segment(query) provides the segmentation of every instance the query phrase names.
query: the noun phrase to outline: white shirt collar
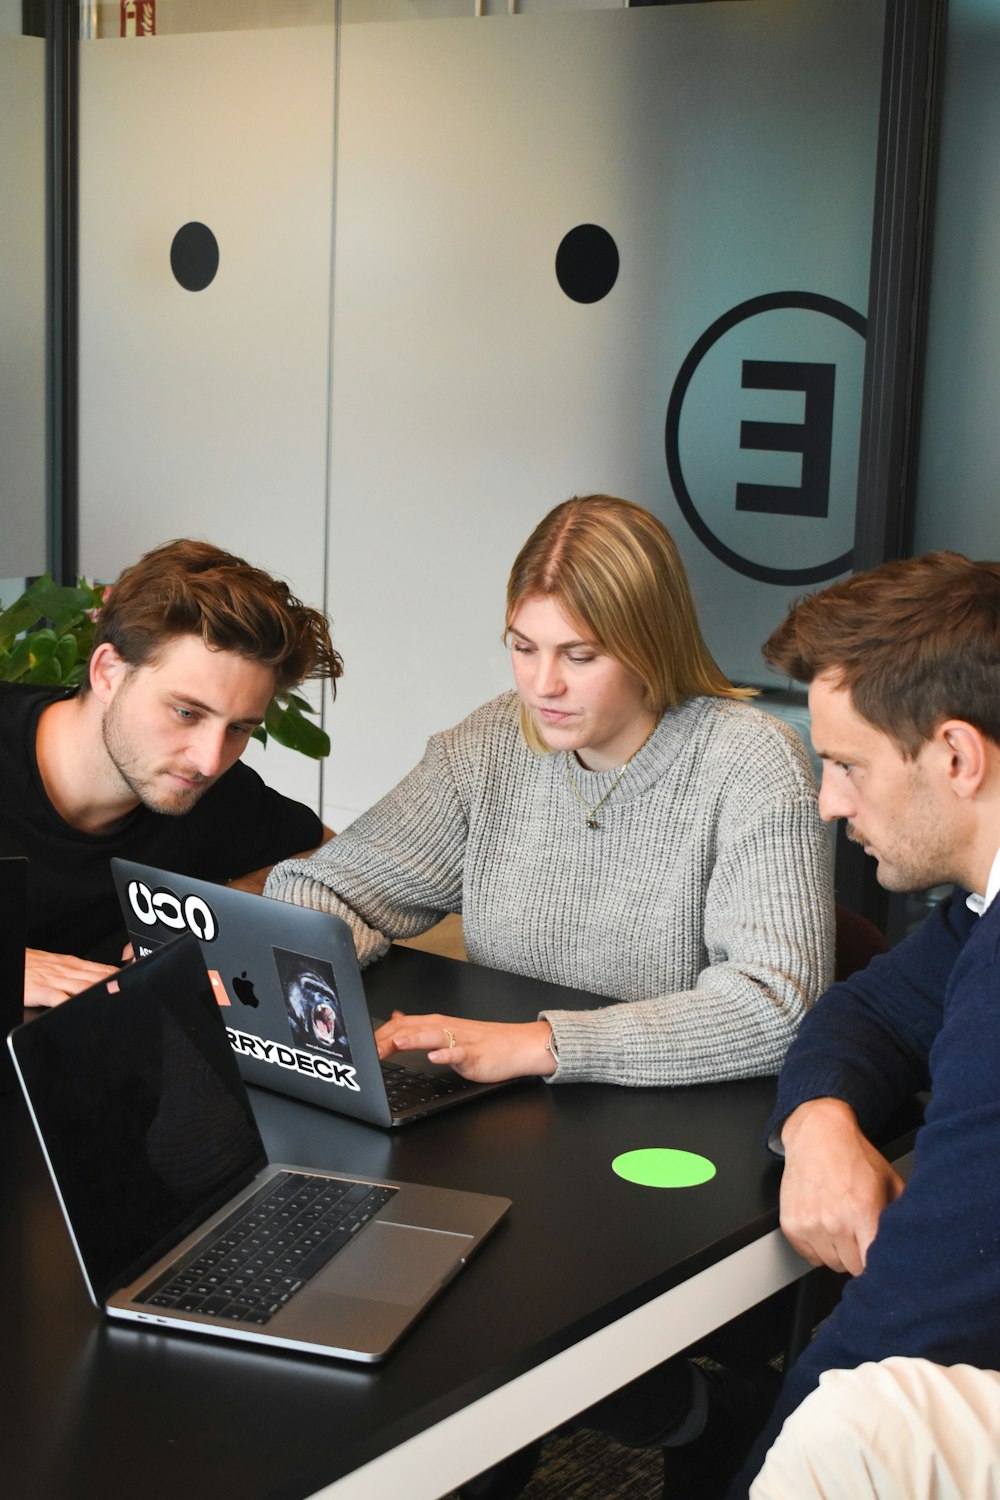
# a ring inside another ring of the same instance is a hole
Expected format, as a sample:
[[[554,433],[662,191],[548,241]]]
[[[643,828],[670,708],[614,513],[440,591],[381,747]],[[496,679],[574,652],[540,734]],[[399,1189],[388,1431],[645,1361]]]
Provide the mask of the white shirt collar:
[[[973,893],[967,897],[967,907],[978,915],[982,915],[989,907],[1000,890],[1000,848],[998,850],[992,865],[987,884],[985,896]]]

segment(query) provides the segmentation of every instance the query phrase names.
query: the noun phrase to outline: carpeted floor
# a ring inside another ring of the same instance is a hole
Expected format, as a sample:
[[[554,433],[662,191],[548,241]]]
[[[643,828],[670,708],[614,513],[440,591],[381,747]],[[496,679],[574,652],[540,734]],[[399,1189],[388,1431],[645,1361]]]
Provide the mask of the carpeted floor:
[[[663,1467],[660,1451],[626,1449],[597,1432],[556,1433],[546,1441],[535,1474],[523,1492],[523,1500],[663,1500]],[[452,1493],[441,1500],[454,1500]]]

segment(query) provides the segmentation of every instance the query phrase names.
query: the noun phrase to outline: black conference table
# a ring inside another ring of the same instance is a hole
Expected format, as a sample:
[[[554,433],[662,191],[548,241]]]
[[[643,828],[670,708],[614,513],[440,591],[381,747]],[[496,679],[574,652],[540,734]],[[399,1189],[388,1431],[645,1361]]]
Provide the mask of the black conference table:
[[[0,1097],[3,1150],[0,1174],[0,1485],[17,1500],[90,1500],[103,1493],[181,1500],[228,1494],[243,1500],[298,1500],[317,1495],[430,1500],[798,1277],[807,1269],[777,1230],[778,1169],[761,1146],[775,1082],[764,1079],[678,1089],[629,1090],[599,1084],[549,1087],[534,1079],[402,1129],[383,1131],[259,1089],[251,1093],[271,1159],[502,1194],[513,1201],[504,1224],[380,1367],[367,1367],[113,1325],[90,1305],[20,1093]],[[415,1008],[529,1018],[557,993],[524,980],[399,947],[366,976],[372,1013]],[[695,1151],[717,1164],[716,1177],[697,1188],[662,1191],[633,1185],[612,1173],[611,1158],[628,1149],[657,1146]],[[602,1003],[564,990],[563,1004]]]

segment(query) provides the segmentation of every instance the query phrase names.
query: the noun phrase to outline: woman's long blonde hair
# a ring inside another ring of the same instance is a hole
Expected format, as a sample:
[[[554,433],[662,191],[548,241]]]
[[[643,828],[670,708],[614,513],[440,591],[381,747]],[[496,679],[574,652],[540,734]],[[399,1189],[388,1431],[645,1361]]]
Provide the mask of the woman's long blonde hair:
[[[537,526],[517,556],[508,581],[505,636],[522,601],[533,596],[551,597],[597,647],[632,671],[642,685],[644,705],[657,715],[699,694],[741,699],[754,696],[754,689],[734,687],[716,664],[701,634],[684,565],[672,538],[660,521],[637,504],[604,494],[572,498],[554,508]],[[530,713],[522,703],[521,728],[528,745],[538,753],[549,750]]]

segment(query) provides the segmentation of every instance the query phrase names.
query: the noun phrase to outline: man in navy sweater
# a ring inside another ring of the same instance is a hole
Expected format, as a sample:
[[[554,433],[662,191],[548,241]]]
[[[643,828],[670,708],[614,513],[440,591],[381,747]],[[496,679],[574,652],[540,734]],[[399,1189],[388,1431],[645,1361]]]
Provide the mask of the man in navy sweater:
[[[780,1077],[770,1145],[785,1157],[780,1218],[789,1241],[812,1263],[851,1273],[840,1304],[786,1378],[775,1413],[729,1494],[744,1497],[784,1422],[829,1371],[852,1371],[857,1392],[866,1364],[904,1355],[916,1370],[949,1380],[948,1366],[972,1366],[971,1375],[1000,1368],[1000,902],[993,901],[1000,885],[1000,563],[973,563],[956,554],[936,553],[859,574],[796,605],[763,649],[772,667],[809,686],[813,743],[823,763],[820,810],[826,820],[846,818],[849,836],[878,861],[878,880],[889,891],[912,891],[952,882],[957,888],[908,939],[824,996],[803,1023]],[[995,1494],[978,1485],[1000,1481],[1000,1439],[989,1425],[1000,1411],[999,1381],[982,1408],[959,1399],[955,1420],[968,1421],[973,1438],[961,1444],[967,1462],[978,1441],[976,1480],[949,1470],[952,1460],[933,1434],[936,1397],[917,1396],[923,1416],[913,1426],[930,1455],[926,1489],[899,1477],[913,1455],[908,1437],[892,1453],[860,1454],[854,1478],[824,1474],[819,1452],[808,1455],[809,1479],[780,1479],[782,1440],[753,1491],[754,1497],[945,1495]],[[870,1141],[896,1106],[926,1087],[932,1092],[906,1184]],[[876,1379],[854,1403],[874,1433],[889,1420]],[[845,1451],[867,1443],[852,1427]],[[826,1382],[811,1404],[823,1402]]]

